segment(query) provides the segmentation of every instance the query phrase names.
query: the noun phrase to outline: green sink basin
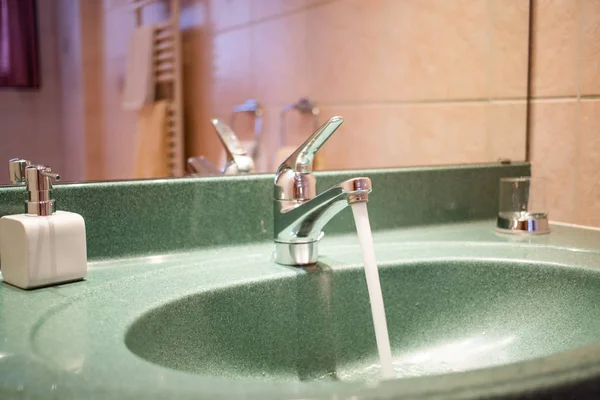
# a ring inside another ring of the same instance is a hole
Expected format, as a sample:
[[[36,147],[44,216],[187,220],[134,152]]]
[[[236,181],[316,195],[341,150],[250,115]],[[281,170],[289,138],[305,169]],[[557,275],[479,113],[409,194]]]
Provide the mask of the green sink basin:
[[[126,346],[134,353],[155,364],[181,371],[226,378],[272,380],[375,380],[379,378],[379,367],[364,273],[360,267],[335,270],[323,265],[305,273],[193,294],[152,309],[134,322],[125,335]],[[598,271],[563,267],[550,264],[484,260],[459,260],[447,262],[429,261],[390,264],[379,267],[396,373],[399,378],[467,371],[542,357],[600,341],[600,275]]]
[[[0,343],[0,398],[19,399],[23,384],[30,399],[45,399],[51,387],[60,399],[261,399],[488,399],[553,398],[587,387],[586,395],[600,387],[600,252],[572,249],[542,242],[561,239],[556,232],[537,243],[511,241],[496,236],[485,227],[461,228],[461,241],[452,241],[457,228],[449,228],[376,234],[376,246],[397,379],[380,382],[378,360],[365,279],[355,236],[324,238],[321,264],[310,270],[283,267],[271,261],[272,243],[94,263],[88,281],[35,292],[25,292],[3,286],[2,309],[4,343]],[[9,396],[4,395],[3,388],[12,388]]]

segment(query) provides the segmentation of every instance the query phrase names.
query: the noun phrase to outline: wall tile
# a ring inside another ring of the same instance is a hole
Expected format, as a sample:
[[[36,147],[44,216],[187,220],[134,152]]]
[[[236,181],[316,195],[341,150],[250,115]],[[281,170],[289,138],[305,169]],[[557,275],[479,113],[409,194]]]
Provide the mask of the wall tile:
[[[322,112],[327,115],[341,115],[346,120],[339,133],[334,135],[324,147],[327,169],[364,168],[422,165],[436,165],[462,163],[483,162],[487,160],[486,147],[486,102],[476,103],[383,105],[368,107],[323,107]]]
[[[15,114],[26,113],[33,108],[39,93],[32,92],[4,90],[0,92],[0,110],[2,111],[1,118],[6,116]]]
[[[449,99],[486,98],[488,94],[489,16],[486,1],[468,0],[441,1],[437,0],[387,0],[375,2],[382,5],[382,29],[376,38],[368,38],[381,44],[383,53],[383,75],[380,79],[384,81],[382,100]],[[362,62],[371,66],[379,60],[367,58]]]
[[[575,183],[576,173],[573,167],[577,163],[576,154],[577,119],[577,104],[575,100],[555,101],[536,100],[532,103],[531,112],[531,124],[532,151],[531,156],[533,176],[546,180],[547,200],[551,220],[573,222],[576,216],[575,203]]]
[[[62,110],[62,129],[64,149],[64,154],[69,156],[64,159],[64,170],[61,175],[65,181],[76,181],[85,179],[87,155],[82,150],[85,146],[85,139],[83,134],[85,130],[84,125],[84,108],[83,93],[81,84],[72,85],[73,81],[81,81],[81,70],[73,72],[69,71],[63,71],[63,77],[67,76],[70,83],[67,85],[63,85],[61,102]],[[73,60],[63,59],[63,66],[73,63]],[[70,67],[66,70],[74,69]]]
[[[208,13],[211,23],[211,27],[213,31],[218,32],[235,27],[248,24],[251,20],[251,0],[208,0]]]
[[[59,49],[59,42],[58,44],[59,35],[57,27],[57,4],[54,2],[38,2],[38,23],[39,33],[38,37],[40,42],[39,45],[39,61],[42,75],[41,84],[43,85],[49,82],[55,82],[59,73],[59,67],[57,54]]]
[[[38,102],[32,129],[35,136],[35,140],[28,143],[28,147],[34,149],[37,154],[33,161],[42,164],[46,164],[52,167],[56,171],[62,174],[64,162],[65,154],[63,150],[63,139],[61,119],[59,104],[50,100],[46,100]],[[58,86],[53,92],[60,93]]]
[[[581,43],[582,47],[581,62],[581,93],[585,95],[596,94],[600,94],[600,68],[598,68],[598,63],[600,59],[600,0],[583,0],[581,3],[582,32]]]
[[[157,23],[163,21],[168,18],[169,14],[169,7],[167,2],[155,2],[144,7],[141,14],[143,24],[150,24]]]
[[[329,2],[338,1],[340,0],[249,0],[251,3],[251,20],[254,22],[281,16],[288,14]]]
[[[305,8],[310,4],[310,0],[284,0],[286,1],[278,0],[249,0],[251,3],[251,9],[252,21],[258,21],[263,19],[290,13]]]
[[[338,115],[344,117],[344,122],[341,126],[322,148],[322,162],[324,169],[331,170],[365,168],[373,168],[403,165],[410,151],[410,132],[403,127],[408,116],[408,109],[403,106],[394,107],[388,106],[351,106],[347,107],[325,107],[321,109],[322,113],[329,116]]]
[[[408,163],[403,165],[427,165],[458,164],[484,162],[488,160],[486,152],[487,133],[487,102],[471,103],[425,104],[410,106],[409,111],[410,118],[408,127],[411,135],[411,156]]]
[[[304,96],[308,96],[307,75],[307,65],[310,61],[306,55],[306,27],[307,23],[306,12],[300,12],[254,25],[252,39],[252,45],[253,79],[256,91],[255,97],[264,102],[282,104],[291,103]]]
[[[279,116],[279,107],[273,106],[268,106],[264,108],[263,129],[260,151],[260,160],[258,160],[257,164],[261,172],[274,172],[276,167],[274,159],[278,148],[280,147],[279,134],[280,121]]]
[[[118,59],[106,60],[105,67],[105,74],[103,80],[103,99],[104,131],[104,142],[105,154],[110,157],[105,166],[106,179],[131,179],[133,175],[133,170],[136,140],[136,123],[137,117],[135,112],[123,110],[121,106],[122,92],[121,79],[124,69],[124,59]]]
[[[41,0],[37,0],[37,10],[38,14],[37,23],[37,28],[40,36],[51,35],[56,35],[57,33],[55,24],[58,14],[58,2],[55,0],[47,1]]]
[[[527,96],[529,45],[529,0],[492,0],[490,4],[491,22],[490,59],[490,97],[495,98],[512,98],[519,97],[523,98]]]
[[[59,45],[59,62],[61,94],[59,101],[61,112],[61,128],[63,139],[63,154],[68,155],[63,161],[63,170],[60,175],[64,181],[79,181],[85,178],[86,155],[84,151],[84,127],[83,122],[84,118],[83,83],[81,63],[81,26],[79,18],[79,0],[59,0],[58,4],[59,12],[57,22],[60,40]]]
[[[81,31],[79,21],[79,8],[77,0],[59,0],[59,15],[57,19],[59,30],[59,56],[61,60],[61,74],[64,74],[65,65],[71,68],[70,74],[75,74],[74,70],[78,70],[78,64],[81,58]],[[73,62],[66,63],[62,62],[66,58]]]
[[[103,0],[103,7],[105,11],[107,11],[115,8],[127,6],[130,4],[130,0]]]
[[[577,91],[578,45],[579,19],[579,1],[569,0],[536,0],[532,11],[534,15],[534,28],[532,62],[532,93],[535,97],[548,96],[558,96],[575,95]]]
[[[600,226],[600,112],[600,100],[581,101],[580,127],[578,159],[577,200],[578,217],[576,222],[586,225]]]
[[[208,33],[209,29],[207,3],[201,0],[189,0],[182,3],[180,13],[180,28],[184,31],[194,28],[201,28]]]
[[[0,92],[0,109],[3,110],[2,117],[2,122],[0,125],[0,139],[2,143],[0,147],[0,159],[4,168],[7,160],[16,157],[26,158],[32,160],[39,158],[38,149],[31,143],[35,143],[36,137],[35,129],[37,128],[36,123],[35,116],[25,109],[11,112],[4,112],[6,103],[3,94]],[[4,173],[0,175],[0,184],[8,184],[8,174]]]
[[[214,38],[213,63],[212,79],[213,83],[213,102],[218,105],[228,105],[230,109],[233,105],[255,96],[255,86],[253,81],[251,40],[252,28],[245,28],[219,34]]]
[[[135,27],[135,17],[128,7],[114,8],[104,15],[104,22],[103,26],[104,38],[104,56],[109,59],[120,58],[126,56],[129,43],[129,39]]]
[[[324,103],[357,102],[368,102],[381,100],[383,88],[385,84],[381,78],[383,59],[381,38],[384,32],[382,28],[383,1],[344,0],[329,3],[307,10],[307,53],[308,63],[307,70],[310,77],[309,89],[315,100]]]
[[[106,156],[104,153],[104,130],[104,115],[98,112],[94,114],[86,114],[85,119],[85,168],[85,180],[103,180],[105,175],[104,169]]]
[[[502,158],[504,159],[508,158],[514,161],[524,161],[526,156],[526,139],[527,109],[527,102],[524,100],[520,101],[513,101],[491,102],[488,106],[488,127],[487,131],[488,139],[488,161],[495,161]]]
[[[313,132],[314,126],[299,117],[298,113],[287,113],[285,117],[285,126],[284,137],[282,133],[281,106],[277,105],[270,106],[266,105],[264,112],[263,129],[261,149],[261,155],[259,163],[262,172],[274,172],[286,156],[283,148],[287,148],[296,147],[300,144]]]

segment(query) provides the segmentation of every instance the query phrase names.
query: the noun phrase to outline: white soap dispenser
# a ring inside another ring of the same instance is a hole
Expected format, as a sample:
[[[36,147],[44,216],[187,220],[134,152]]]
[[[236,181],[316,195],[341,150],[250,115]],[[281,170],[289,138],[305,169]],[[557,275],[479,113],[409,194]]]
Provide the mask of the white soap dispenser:
[[[2,277],[5,282],[23,289],[29,289],[80,280],[87,275],[86,235],[84,219],[78,214],[55,210],[55,200],[51,197],[52,181],[60,179],[59,175],[53,172],[49,167],[41,165],[31,165],[29,161],[21,159],[11,159],[9,163],[9,168],[11,183],[24,183],[28,191],[28,199],[25,205],[25,214],[3,216],[0,220],[0,261]]]

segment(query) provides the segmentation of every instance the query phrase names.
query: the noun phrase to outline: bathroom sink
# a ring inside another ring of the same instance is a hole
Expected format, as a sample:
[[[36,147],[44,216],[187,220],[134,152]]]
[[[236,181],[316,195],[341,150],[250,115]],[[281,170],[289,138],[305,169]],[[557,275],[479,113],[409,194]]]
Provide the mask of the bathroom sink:
[[[18,313],[4,315],[8,325],[22,327],[3,333],[13,349],[19,346],[30,358],[20,359],[7,355],[0,359],[0,391],[10,383],[18,393],[19,383],[9,377],[16,367],[42,391],[58,382],[56,399],[94,398],[92,394],[105,393],[121,399],[280,398],[478,399],[501,393],[501,398],[519,398],[525,392],[552,390],[552,395],[579,382],[597,382],[600,377],[600,252],[502,241],[463,230],[463,241],[436,241],[436,231],[429,229],[425,241],[415,232],[377,234],[376,247],[397,380],[379,381],[379,366],[366,284],[355,237],[324,238],[320,265],[307,269],[279,266],[272,260],[272,243],[126,260],[117,266],[111,260],[94,265],[88,281],[38,293],[49,298],[34,300],[29,293],[6,291],[4,310],[19,309]],[[27,301],[43,301],[48,304],[45,312],[28,314]],[[453,238],[453,232],[444,230],[442,234]]]
[[[291,381],[332,380],[375,380],[379,378],[379,367],[364,272],[358,267],[337,269],[322,265],[284,278],[260,281],[193,294],[151,309],[134,322],[125,335],[126,345],[133,353],[150,362],[179,371],[225,378]],[[571,268],[544,263],[472,259],[474,260],[426,261],[387,264],[380,268],[380,273],[396,373],[399,378],[460,372],[519,362],[549,355],[600,341],[600,273],[595,270]]]

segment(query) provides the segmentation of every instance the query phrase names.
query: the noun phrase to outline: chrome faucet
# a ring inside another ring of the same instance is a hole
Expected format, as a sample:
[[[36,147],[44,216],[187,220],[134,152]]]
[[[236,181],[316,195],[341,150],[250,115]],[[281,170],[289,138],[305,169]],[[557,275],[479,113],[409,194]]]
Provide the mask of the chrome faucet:
[[[274,183],[274,238],[276,249],[275,261],[279,264],[297,266],[313,264],[318,261],[318,242],[323,236],[323,228],[332,218],[348,205],[357,202],[368,201],[368,195],[371,191],[371,179],[364,177],[353,178],[340,183],[317,195],[316,190],[316,178],[312,173],[314,155],[343,122],[343,118],[337,116],[332,118],[319,128],[293,153],[278,167]]]
[[[194,174],[203,175],[232,175],[252,173],[255,172],[255,166],[253,158],[245,150],[234,131],[221,120],[214,117],[211,122],[218,136],[225,148],[227,155],[227,161],[225,167],[221,170],[203,156],[191,157],[188,160],[188,167]]]

